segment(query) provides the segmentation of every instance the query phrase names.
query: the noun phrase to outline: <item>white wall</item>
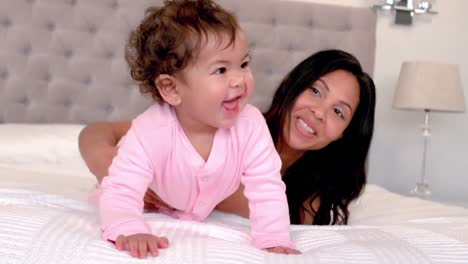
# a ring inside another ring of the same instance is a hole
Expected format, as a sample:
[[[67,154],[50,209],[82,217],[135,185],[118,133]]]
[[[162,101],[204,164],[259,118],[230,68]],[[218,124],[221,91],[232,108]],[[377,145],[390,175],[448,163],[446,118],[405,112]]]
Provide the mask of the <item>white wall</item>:
[[[394,25],[391,11],[379,11],[377,33],[376,64],[374,78],[378,91],[375,136],[371,150],[369,182],[381,185],[392,191],[407,194],[413,187],[420,174],[422,158],[423,142],[420,129],[424,120],[424,112],[411,112],[392,109],[391,105],[401,63],[406,60],[427,60],[445,63],[459,64],[464,87],[465,101],[468,102],[468,0],[445,0],[441,1],[433,1],[435,10],[440,12],[436,15],[424,15],[415,17],[412,26]],[[430,139],[427,160],[427,179],[432,189],[434,199],[449,202],[456,202],[468,206],[468,114],[434,113],[431,118],[432,135]],[[306,1],[353,6],[367,6],[380,1],[358,0],[299,0]]]

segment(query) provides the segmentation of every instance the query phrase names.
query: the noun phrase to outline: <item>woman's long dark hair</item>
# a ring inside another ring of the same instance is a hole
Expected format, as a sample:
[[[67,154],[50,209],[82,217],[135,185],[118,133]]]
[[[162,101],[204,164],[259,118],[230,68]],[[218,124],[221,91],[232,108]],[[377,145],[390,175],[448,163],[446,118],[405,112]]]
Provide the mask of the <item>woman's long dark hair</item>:
[[[307,151],[303,156],[287,169],[283,178],[286,188],[290,213],[291,223],[296,224],[302,224],[301,211],[307,210],[303,205],[306,200],[310,198],[310,209],[315,198],[320,200],[320,206],[318,210],[307,211],[314,217],[313,224],[321,225],[338,224],[347,224],[349,217],[348,204],[359,196],[366,182],[365,163],[373,134],[375,105],[375,87],[373,81],[369,75],[363,71],[359,62],[352,54],[339,50],[325,50],[312,55],[300,63],[287,75],[279,86],[275,94],[270,108],[265,115],[275,145],[283,136],[283,127],[290,122],[290,112],[298,96],[322,76],[337,70],[344,70],[354,75],[360,85],[360,99],[359,104],[350,123],[344,132],[342,137],[319,150]]]

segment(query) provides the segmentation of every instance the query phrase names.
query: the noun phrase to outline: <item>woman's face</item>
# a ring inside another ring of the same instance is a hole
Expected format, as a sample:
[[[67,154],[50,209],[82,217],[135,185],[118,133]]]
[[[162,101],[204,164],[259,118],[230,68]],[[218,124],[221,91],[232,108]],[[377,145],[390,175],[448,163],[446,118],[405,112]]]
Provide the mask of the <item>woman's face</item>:
[[[336,70],[323,76],[298,96],[290,112],[290,122],[283,129],[284,140],[290,148],[301,151],[314,150],[322,149],[330,143],[338,139],[342,136],[344,131],[349,124],[359,103],[360,88],[357,79],[349,72],[342,70]]]

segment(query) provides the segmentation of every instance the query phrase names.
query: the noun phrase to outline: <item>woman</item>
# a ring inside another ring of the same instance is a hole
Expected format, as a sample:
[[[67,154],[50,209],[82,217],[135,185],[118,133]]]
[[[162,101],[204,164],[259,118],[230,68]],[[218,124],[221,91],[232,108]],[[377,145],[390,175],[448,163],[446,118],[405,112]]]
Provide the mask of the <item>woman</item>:
[[[373,133],[375,104],[375,86],[369,75],[365,73],[357,59],[350,54],[339,50],[326,50],[314,54],[297,65],[283,80],[275,93],[270,109],[264,114],[272,137],[283,164],[281,172],[285,184],[292,224],[315,224],[319,225],[340,224],[347,224],[349,217],[348,205],[359,196],[366,181],[365,163]],[[130,122],[98,123],[87,126],[80,134],[80,150],[83,158],[93,174],[101,181],[117,151],[116,144],[130,126]],[[247,201],[243,194],[243,188],[241,185],[237,191],[217,206],[219,210],[248,217],[248,208]],[[148,192],[145,198],[147,206],[168,206],[158,200],[156,194]]]

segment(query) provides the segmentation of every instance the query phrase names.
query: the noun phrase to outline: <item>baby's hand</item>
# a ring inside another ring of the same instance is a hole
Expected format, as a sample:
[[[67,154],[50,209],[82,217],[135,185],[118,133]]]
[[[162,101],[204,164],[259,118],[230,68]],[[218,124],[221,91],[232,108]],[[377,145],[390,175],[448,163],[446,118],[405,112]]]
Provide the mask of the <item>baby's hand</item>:
[[[301,254],[303,253],[297,250],[286,247],[278,246],[277,247],[273,247],[264,249],[265,250],[272,253],[283,254]]]
[[[119,235],[115,242],[116,248],[119,250],[125,250],[130,252],[131,256],[136,257],[142,258],[146,258],[148,250],[154,258],[155,257],[158,256],[158,248],[167,248],[169,244],[167,238],[163,237],[158,237],[151,234],[135,234],[129,236]]]

